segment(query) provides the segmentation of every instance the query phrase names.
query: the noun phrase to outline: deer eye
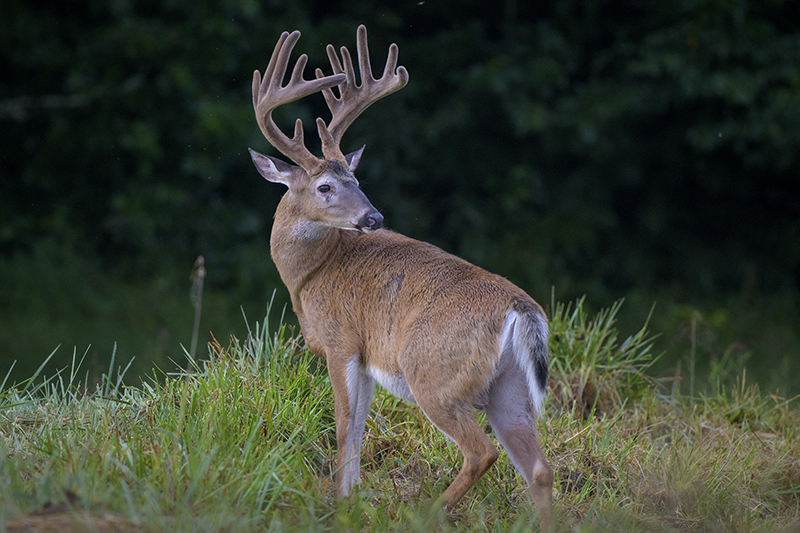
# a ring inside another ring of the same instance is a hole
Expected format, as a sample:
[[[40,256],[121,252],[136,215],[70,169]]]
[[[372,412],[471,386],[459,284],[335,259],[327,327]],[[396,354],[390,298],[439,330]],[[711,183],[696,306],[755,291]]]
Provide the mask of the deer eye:
[[[323,194],[326,193],[330,192],[331,188],[331,186],[327,184],[322,184],[318,186],[318,191]]]

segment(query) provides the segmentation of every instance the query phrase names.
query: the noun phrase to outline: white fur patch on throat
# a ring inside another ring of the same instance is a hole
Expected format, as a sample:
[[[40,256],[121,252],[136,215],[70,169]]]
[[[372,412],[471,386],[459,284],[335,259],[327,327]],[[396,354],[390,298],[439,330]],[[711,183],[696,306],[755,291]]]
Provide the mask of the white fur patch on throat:
[[[293,227],[292,236],[298,240],[316,240],[322,237],[330,227],[322,223],[313,221],[304,221],[297,224]]]

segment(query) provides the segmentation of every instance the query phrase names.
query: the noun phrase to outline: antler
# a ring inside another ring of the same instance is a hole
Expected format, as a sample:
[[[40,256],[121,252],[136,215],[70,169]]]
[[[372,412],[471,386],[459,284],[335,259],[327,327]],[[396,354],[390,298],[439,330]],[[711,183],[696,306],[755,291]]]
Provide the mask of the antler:
[[[316,80],[303,80],[303,72],[307,62],[307,55],[301,55],[294,66],[289,83],[286,87],[282,86],[291,53],[300,36],[299,30],[290,33],[283,32],[273,52],[264,75],[263,82],[258,69],[254,73],[252,88],[254,110],[260,129],[272,146],[296,163],[310,174],[315,174],[324,161],[315,156],[305,147],[302,123],[301,119],[297,119],[293,136],[291,140],[277,127],[272,118],[272,111],[280,105],[297,100],[321,90],[327,90],[344,82],[346,78],[345,74],[336,71],[332,76],[322,77],[318,72]]]
[[[327,51],[334,74],[345,77],[344,83],[339,84],[339,99],[335,96],[330,85],[322,90],[325,99],[332,114],[332,119],[328,125],[320,118],[316,118],[324,156],[328,159],[344,161],[340,146],[342,135],[354,120],[375,101],[404,87],[408,81],[408,74],[405,68],[397,65],[398,47],[394,43],[390,46],[387,60],[382,77],[377,80],[373,78],[367,43],[367,32],[364,25],[359,25],[357,32],[357,49],[360,72],[361,86],[357,86],[350,54],[346,47],[341,47],[342,62],[340,62],[333,45],[327,45]],[[321,70],[316,69],[317,81],[325,79]]]

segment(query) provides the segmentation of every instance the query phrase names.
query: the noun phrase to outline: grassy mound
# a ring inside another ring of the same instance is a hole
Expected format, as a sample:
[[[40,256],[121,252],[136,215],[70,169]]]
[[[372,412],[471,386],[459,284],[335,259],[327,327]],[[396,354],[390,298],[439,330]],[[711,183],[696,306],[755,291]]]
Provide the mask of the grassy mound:
[[[441,435],[417,409],[378,389],[366,428],[362,457],[362,486],[358,496],[339,503],[334,500],[332,477],[335,449],[332,393],[324,367],[283,324],[274,329],[256,323],[245,340],[232,338],[227,346],[211,342],[207,361],[188,360],[185,371],[173,376],[155,370],[154,377],[137,387],[124,385],[121,371],[109,371],[97,385],[79,376],[80,358],[56,376],[0,386],[0,488],[2,523],[7,531],[289,531],[301,530],[524,531],[536,526],[535,516],[522,481],[504,455],[453,512],[428,518],[428,507],[459,471],[461,458],[456,446]],[[759,391],[742,377],[734,387],[718,385],[703,397],[684,397],[672,381],[656,381],[645,373],[654,360],[647,328],[622,341],[613,325],[618,305],[588,317],[580,300],[573,305],[551,305],[551,396],[539,425],[544,449],[555,471],[555,511],[562,531],[776,531],[797,526],[800,516],[800,412],[791,402]]]

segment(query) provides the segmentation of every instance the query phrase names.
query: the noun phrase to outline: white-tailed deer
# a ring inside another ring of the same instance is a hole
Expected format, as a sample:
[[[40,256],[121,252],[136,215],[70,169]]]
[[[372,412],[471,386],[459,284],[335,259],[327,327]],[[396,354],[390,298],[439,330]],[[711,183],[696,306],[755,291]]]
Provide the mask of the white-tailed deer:
[[[309,349],[326,360],[334,395],[338,451],[336,476],[338,496],[347,496],[359,481],[361,440],[376,381],[392,393],[417,404],[434,425],[456,443],[464,455],[463,468],[437,501],[452,509],[496,460],[499,452],[476,421],[474,409],[485,410],[494,433],[529,486],[543,526],[550,525],[553,475],[537,441],[536,421],[546,394],[548,326],[542,307],[514,284],[426,243],[381,228],[383,219],[361,190],[353,174],[364,148],[345,156],[339,147],[344,130],[373,102],[403,87],[409,78],[405,68],[397,66],[398,48],[392,43],[382,77],[376,80],[372,75],[364,25],[356,33],[361,85],[357,85],[349,51],[341,47],[341,62],[331,44],[326,48],[334,74],[327,77],[317,68],[315,81],[302,78],[307,56],[299,57],[286,87],[282,84],[299,32],[281,34],[263,78],[257,70],[253,75],[253,102],[259,126],[269,142],[298,166],[251,151],[252,160],[263,178],[289,187],[277,208],[271,236],[271,254],[289,293]],[[329,123],[316,119],[324,158],[315,157],[304,145],[302,123],[298,118],[292,139],[281,132],[271,117],[276,107],[321,90],[333,116]]]

